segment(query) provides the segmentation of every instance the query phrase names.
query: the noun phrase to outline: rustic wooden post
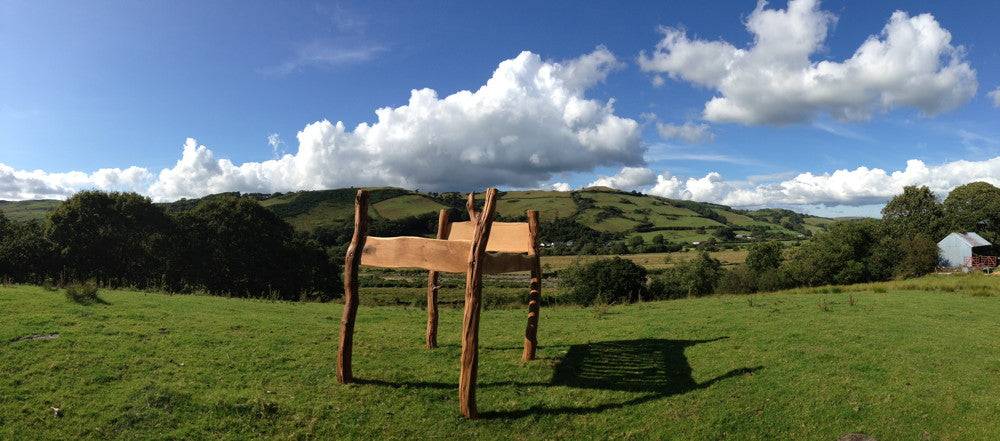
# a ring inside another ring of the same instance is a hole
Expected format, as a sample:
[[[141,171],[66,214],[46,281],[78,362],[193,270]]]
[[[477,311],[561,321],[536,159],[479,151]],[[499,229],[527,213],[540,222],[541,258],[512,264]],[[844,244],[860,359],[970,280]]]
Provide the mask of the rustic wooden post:
[[[467,198],[466,205],[467,211],[471,221],[474,225],[479,222],[479,217],[480,213],[475,210],[475,202],[474,193],[469,193]]]
[[[426,345],[427,349],[432,349],[437,347],[438,307],[439,271],[429,271],[427,293],[427,312]],[[449,212],[446,208],[439,211],[437,235],[437,239],[446,240],[450,231]]]
[[[493,219],[497,194],[497,189],[489,188],[485,196],[485,204],[477,219],[469,256],[466,281],[465,302],[462,335],[462,348],[460,366],[459,391],[460,409],[464,417],[471,419],[477,418],[478,414],[476,404],[476,387],[478,363],[478,339],[480,312],[482,276],[485,264],[484,259]],[[472,208],[472,195],[470,194],[468,208]]]
[[[531,246],[533,250],[533,261],[531,269],[530,292],[528,306],[528,316],[522,358],[523,361],[527,361],[534,360],[536,355],[537,339],[537,331],[540,309],[541,280],[542,276],[540,261],[539,230],[539,212],[534,210],[528,210],[527,215]]]
[[[343,281],[344,287],[344,301],[343,312],[340,327],[340,334],[337,369],[337,381],[343,385],[353,381],[351,361],[354,328],[358,304],[358,271],[367,235],[368,205],[369,196],[366,190],[361,189],[356,193],[355,204],[354,232],[345,256]]]

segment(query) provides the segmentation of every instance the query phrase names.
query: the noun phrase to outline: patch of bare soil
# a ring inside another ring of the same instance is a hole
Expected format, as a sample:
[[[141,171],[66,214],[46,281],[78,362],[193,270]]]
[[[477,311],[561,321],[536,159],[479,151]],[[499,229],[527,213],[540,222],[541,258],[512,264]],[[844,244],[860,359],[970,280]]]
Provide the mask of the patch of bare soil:
[[[47,334],[36,334],[18,337],[10,341],[13,343],[24,341],[47,340],[51,340],[56,339],[60,337],[60,333],[51,333]]]

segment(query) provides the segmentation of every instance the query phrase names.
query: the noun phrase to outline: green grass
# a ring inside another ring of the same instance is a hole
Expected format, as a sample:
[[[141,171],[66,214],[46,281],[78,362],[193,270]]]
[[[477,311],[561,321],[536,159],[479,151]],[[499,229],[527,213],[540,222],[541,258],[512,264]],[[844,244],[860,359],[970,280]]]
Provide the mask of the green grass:
[[[360,383],[345,387],[334,380],[340,304],[282,303],[113,291],[100,294],[107,304],[84,306],[67,302],[62,293],[22,286],[0,287],[0,439],[254,438],[379,439],[554,439],[834,439],[848,432],[863,432],[880,439],[998,439],[996,396],[1000,395],[999,278],[950,276],[884,284],[752,296],[726,296],[597,308],[558,307],[542,309],[539,360],[525,364],[519,361],[524,312],[520,309],[485,310],[482,320],[478,403],[483,419],[469,422],[458,417],[456,391],[460,310],[443,308],[439,350],[423,350],[424,310],[405,307],[367,307],[362,297],[355,342],[355,373]],[[55,333],[57,339],[22,339],[26,336]],[[57,419],[49,407],[61,407],[63,416]]]
[[[547,191],[519,191],[506,193],[497,203],[497,211],[500,215],[509,217],[524,216],[527,210],[539,210],[542,222],[550,221],[554,219],[572,216],[577,212],[577,207],[569,192]]]
[[[16,202],[8,201],[0,201],[0,213],[13,220],[19,221],[44,220],[48,215],[61,202],[54,200],[34,200],[30,201],[20,201]]]
[[[437,212],[445,206],[438,203],[422,195],[414,194],[408,194],[381,201],[373,205],[374,209],[381,217],[394,220],[429,213],[433,213]]]

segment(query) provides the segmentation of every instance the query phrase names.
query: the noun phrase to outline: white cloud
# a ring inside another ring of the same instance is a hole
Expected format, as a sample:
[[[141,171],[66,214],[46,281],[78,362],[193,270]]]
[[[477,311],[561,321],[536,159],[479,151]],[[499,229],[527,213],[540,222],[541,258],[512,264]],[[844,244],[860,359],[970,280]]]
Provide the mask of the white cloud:
[[[272,150],[272,155],[276,158],[284,154],[284,146],[285,144],[278,133],[270,133],[266,138],[268,143]]]
[[[94,189],[112,191],[144,191],[153,177],[146,169],[138,167],[118,168],[104,168],[91,173],[77,172],[51,173],[40,170],[29,171],[16,169],[0,163],[0,200],[51,199],[62,199],[82,190]]]
[[[624,167],[615,176],[600,176],[594,181],[587,185],[589,187],[600,186],[629,191],[636,190],[656,182],[656,174],[651,170],[644,167]]]
[[[1000,186],[1000,156],[992,159],[981,161],[957,161],[930,166],[919,160],[908,160],[904,169],[889,172],[878,168],[859,167],[853,170],[843,169],[821,174],[803,173],[782,181],[755,185],[745,181],[726,181],[719,173],[711,172],[700,178],[689,178],[683,181],[666,173],[658,175],[656,184],[646,192],[651,194],[672,198],[711,202],[740,207],[757,206],[800,206],[804,205],[857,206],[884,203],[910,185],[926,185],[941,197],[957,186],[976,181],[983,181]]]
[[[709,125],[704,123],[698,124],[690,122],[686,122],[680,125],[665,123],[657,123],[657,130],[661,138],[665,140],[677,139],[690,144],[714,141],[715,135],[711,131]]]
[[[552,183],[552,189],[556,191],[563,192],[567,192],[572,191],[572,186],[568,183],[562,182]]]
[[[675,199],[686,199],[683,184],[676,176],[672,176],[668,173],[664,173],[656,176],[656,183],[647,193],[663,197]]]
[[[388,49],[384,46],[365,42],[316,40],[296,48],[291,56],[283,62],[274,65],[258,68],[258,72],[265,75],[287,75],[309,67],[322,68],[331,68],[370,61]]]
[[[750,124],[784,124],[810,121],[823,113],[841,120],[865,120],[874,113],[900,107],[913,107],[930,116],[961,106],[974,96],[978,85],[975,72],[964,58],[963,47],[951,45],[951,34],[930,14],[911,16],[901,11],[894,12],[879,35],[870,37],[845,61],[813,61],[809,58],[823,47],[828,28],[837,18],[830,13],[820,10],[818,0],[790,0],[786,10],[768,9],[762,0],[747,19],[746,27],[754,37],[752,46],[740,49],[725,41],[709,41],[689,38],[683,29],[663,28],[663,38],[651,54],[641,53],[638,60],[641,68],[656,75],[663,74],[717,91],[719,95],[706,102],[703,115],[708,121]]]
[[[990,91],[988,95],[992,98],[994,106],[999,107],[1000,107],[1000,87],[998,87],[991,92]]]
[[[225,158],[216,158],[212,151],[188,138],[180,159],[173,168],[163,170],[148,192],[160,201],[227,191],[266,192],[378,185],[390,185],[428,190],[464,190],[496,185],[531,187],[549,180],[554,173],[591,170],[598,166],[642,164],[645,148],[640,142],[640,123],[614,114],[613,101],[602,102],[585,98],[585,93],[621,64],[609,51],[600,46],[593,52],[563,63],[545,61],[529,51],[500,63],[490,79],[476,91],[460,91],[442,98],[432,89],[413,90],[406,106],[378,108],[376,123],[363,123],[350,130],[341,122],[320,121],[308,125],[298,133],[298,152],[267,161],[235,164]]]

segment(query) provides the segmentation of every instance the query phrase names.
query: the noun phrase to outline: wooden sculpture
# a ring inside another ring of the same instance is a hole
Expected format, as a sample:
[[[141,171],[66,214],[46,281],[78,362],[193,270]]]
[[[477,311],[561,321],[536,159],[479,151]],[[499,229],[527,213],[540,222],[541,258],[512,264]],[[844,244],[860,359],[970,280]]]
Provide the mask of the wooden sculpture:
[[[460,411],[467,418],[477,418],[475,397],[478,362],[478,342],[482,280],[483,274],[531,271],[528,317],[522,358],[527,361],[535,358],[541,286],[538,235],[538,211],[527,211],[528,223],[493,222],[497,196],[497,189],[487,189],[482,212],[474,210],[474,194],[469,194],[467,205],[470,221],[450,223],[446,209],[440,212],[436,239],[417,237],[402,237],[384,238],[367,236],[368,192],[359,189],[356,197],[354,234],[345,256],[344,277],[344,308],[341,322],[337,372],[338,382],[344,384],[352,382],[351,357],[354,327],[358,304],[358,271],[360,265],[389,268],[419,268],[428,270],[426,347],[437,347],[437,327],[438,317],[437,300],[439,272],[466,273],[459,388]]]

